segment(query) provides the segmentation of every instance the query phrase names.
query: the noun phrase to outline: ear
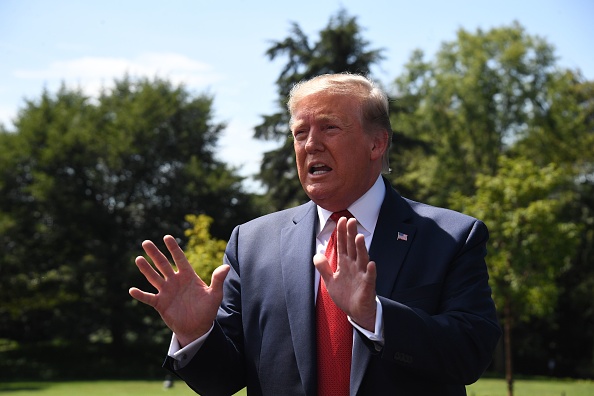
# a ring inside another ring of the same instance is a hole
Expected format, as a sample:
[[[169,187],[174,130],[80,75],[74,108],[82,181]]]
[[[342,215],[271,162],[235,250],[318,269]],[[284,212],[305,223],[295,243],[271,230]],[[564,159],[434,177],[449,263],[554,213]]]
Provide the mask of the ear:
[[[386,130],[382,129],[381,131],[377,131],[373,136],[371,142],[372,143],[371,148],[371,159],[375,161],[376,160],[381,159],[388,146],[389,136]]]

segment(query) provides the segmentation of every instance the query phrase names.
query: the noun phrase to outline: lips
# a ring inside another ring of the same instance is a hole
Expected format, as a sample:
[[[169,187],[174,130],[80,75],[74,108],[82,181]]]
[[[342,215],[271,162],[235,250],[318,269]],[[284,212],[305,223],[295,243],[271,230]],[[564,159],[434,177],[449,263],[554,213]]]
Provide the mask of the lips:
[[[309,173],[313,175],[321,175],[326,173],[332,171],[332,168],[324,164],[314,164],[309,167]]]

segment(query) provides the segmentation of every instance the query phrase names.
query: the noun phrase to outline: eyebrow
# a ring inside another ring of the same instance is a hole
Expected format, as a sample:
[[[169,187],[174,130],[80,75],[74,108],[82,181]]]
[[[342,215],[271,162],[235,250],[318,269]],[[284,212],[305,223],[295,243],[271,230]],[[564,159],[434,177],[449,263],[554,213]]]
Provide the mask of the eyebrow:
[[[330,115],[324,114],[315,119],[317,120],[315,121],[328,122],[338,123],[342,123],[344,122],[341,117],[333,115]]]
[[[301,127],[306,124],[306,123],[299,121],[297,121],[291,120],[289,124],[289,129],[290,127],[291,132],[294,132],[292,131]]]

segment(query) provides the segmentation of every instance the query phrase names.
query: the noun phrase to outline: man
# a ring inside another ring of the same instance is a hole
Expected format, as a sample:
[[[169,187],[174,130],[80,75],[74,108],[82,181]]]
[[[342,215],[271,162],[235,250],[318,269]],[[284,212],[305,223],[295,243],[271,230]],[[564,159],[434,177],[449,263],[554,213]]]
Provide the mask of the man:
[[[455,212],[414,202],[401,197],[380,174],[386,169],[391,132],[386,95],[365,77],[342,74],[320,76],[293,87],[288,104],[299,179],[311,201],[301,206],[264,216],[235,228],[226,249],[224,265],[214,270],[210,287],[197,277],[172,236],[163,238],[179,270],[174,271],[165,256],[148,240],[142,244],[160,274],[141,256],[135,263],[159,293],[155,295],[131,288],[131,296],[156,308],[174,335],[165,366],[184,379],[193,390],[204,395],[231,394],[246,386],[250,395],[465,395],[465,385],[477,380],[490,363],[492,352],[500,336],[484,258],[488,233],[483,222]],[[346,329],[346,337],[340,340],[338,328]],[[327,390],[326,386],[343,389]]]

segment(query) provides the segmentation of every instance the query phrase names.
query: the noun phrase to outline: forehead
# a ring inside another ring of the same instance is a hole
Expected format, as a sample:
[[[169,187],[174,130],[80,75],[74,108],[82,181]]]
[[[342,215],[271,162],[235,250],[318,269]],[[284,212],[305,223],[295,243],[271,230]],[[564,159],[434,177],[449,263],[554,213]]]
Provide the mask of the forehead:
[[[291,125],[300,123],[329,120],[330,121],[341,121],[346,123],[350,123],[356,120],[360,120],[361,114],[361,106],[359,101],[356,97],[322,92],[309,95],[304,97],[294,104],[292,111]]]

